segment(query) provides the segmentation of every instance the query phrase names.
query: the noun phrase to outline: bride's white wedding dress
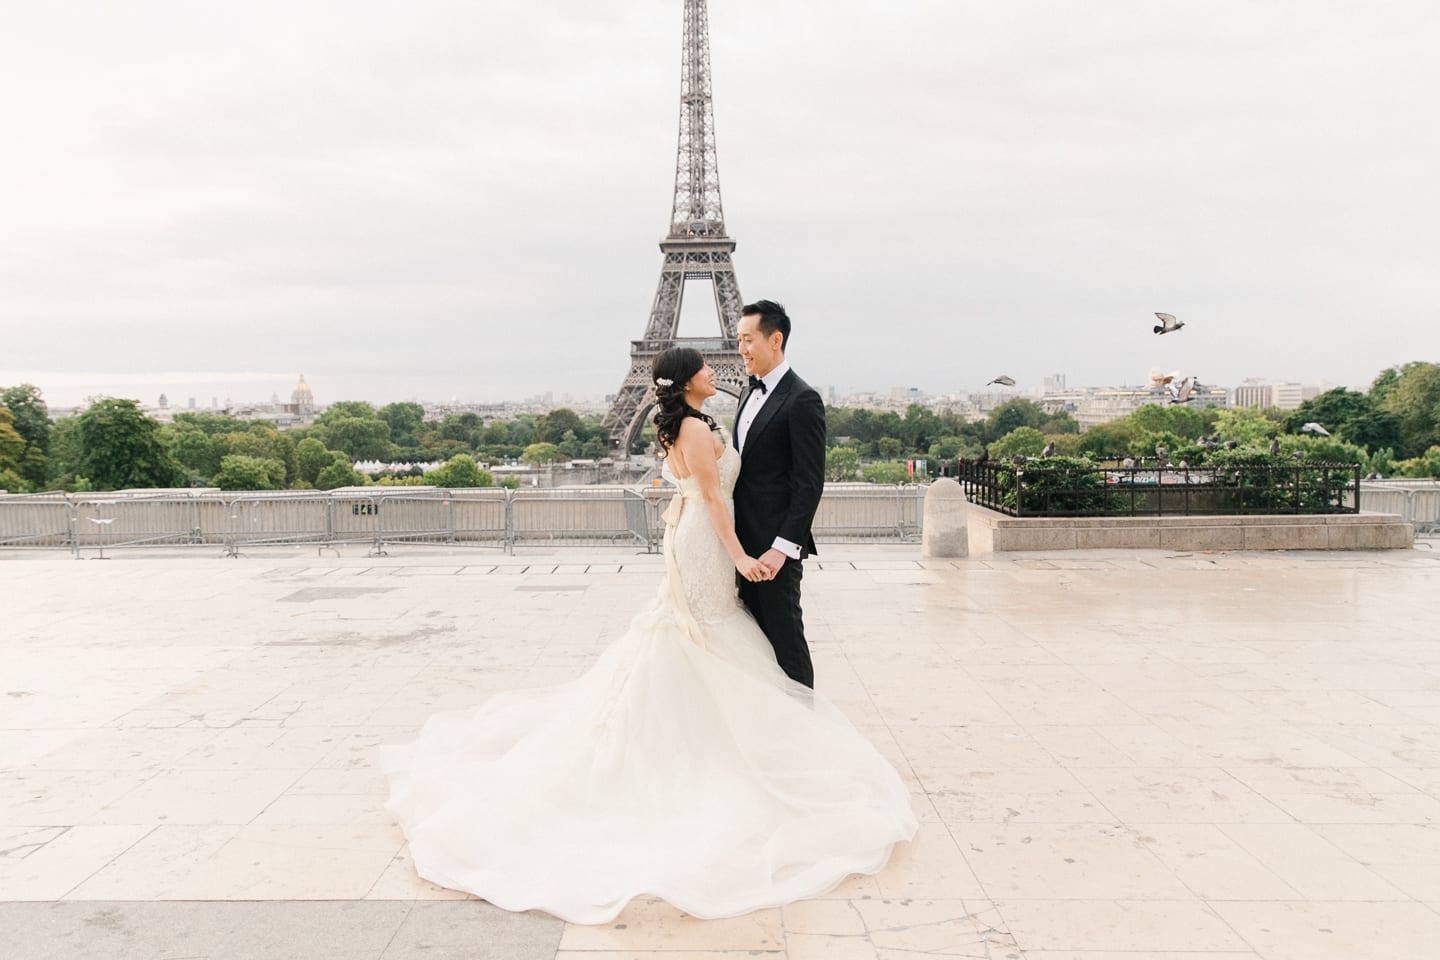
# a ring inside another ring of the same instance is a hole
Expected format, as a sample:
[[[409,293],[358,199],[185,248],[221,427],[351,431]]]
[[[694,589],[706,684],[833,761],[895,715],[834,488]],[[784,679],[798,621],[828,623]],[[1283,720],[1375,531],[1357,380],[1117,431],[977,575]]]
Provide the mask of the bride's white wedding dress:
[[[893,768],[832,704],[784,676],[765,637],[737,597],[733,568],[715,533],[694,480],[686,478],[666,513],[666,577],[658,595],[583,675],[559,686],[502,693],[475,708],[435,715],[412,744],[381,748],[392,791],[386,807],[400,820],[419,875],[446,887],[465,890],[508,910],[540,909],[577,924],[609,921],[635,896],[655,896],[698,918],[728,917],[826,892],[851,874],[881,870],[895,843],[912,839],[917,826],[904,785]],[[723,491],[731,496],[741,458],[727,445],[718,463]]]

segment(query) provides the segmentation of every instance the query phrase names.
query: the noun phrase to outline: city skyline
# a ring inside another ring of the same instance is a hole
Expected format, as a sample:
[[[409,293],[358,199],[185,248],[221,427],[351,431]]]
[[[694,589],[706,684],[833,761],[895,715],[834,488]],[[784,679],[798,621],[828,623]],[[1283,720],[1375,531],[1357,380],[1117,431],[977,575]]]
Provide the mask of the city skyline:
[[[720,166],[742,295],[783,299],[797,320],[791,359],[807,378],[846,393],[908,385],[943,394],[1007,373],[1027,385],[1060,368],[1077,384],[1134,385],[1153,367],[1231,386],[1250,376],[1364,388],[1384,367],[1440,354],[1430,285],[1440,139],[1424,117],[1440,113],[1440,67],[1428,53],[1435,14],[1419,1],[1373,9],[1117,2],[1098,12],[1063,4],[888,4],[843,0],[825,18],[752,0],[716,0],[709,11]],[[558,4],[253,6],[223,22],[180,3],[148,2],[74,16],[39,5],[18,10],[0,41],[0,73],[7,89],[36,91],[10,103],[16,150],[1,156],[0,383],[34,382],[59,406],[93,394],[266,397],[313,370],[325,399],[503,399],[549,391],[595,396],[614,391],[649,306],[672,183],[680,4],[635,0],[597,8]],[[693,291],[681,335],[713,335],[715,317]],[[1158,309],[1188,322],[1185,330],[1160,339],[1148,331]]]
[[[157,409],[162,396],[171,412],[185,412],[193,399],[195,409],[254,408],[290,402],[297,376],[290,376],[283,387],[277,379],[255,380],[252,392],[212,389],[252,381],[215,381],[199,392],[183,389],[182,374],[152,374],[142,380],[145,389],[113,392],[86,392],[77,386],[68,393],[51,394],[39,383],[43,397],[52,409],[65,410],[82,407],[88,398],[105,396],[136,400],[145,409]],[[1158,391],[1144,383],[1074,384],[1062,371],[1053,371],[1031,383],[1019,382],[1013,387],[986,385],[954,386],[948,389],[927,389],[914,383],[843,391],[831,384],[816,383],[829,400],[844,406],[871,398],[890,405],[911,400],[942,401],[948,398],[1036,398],[1094,391]],[[314,404],[317,411],[339,401],[366,401],[377,407],[396,402],[415,402],[430,407],[463,406],[565,406],[603,408],[609,405],[613,395],[539,388],[511,396],[477,396],[393,395],[381,392],[371,396],[325,394],[328,379],[323,373],[318,377],[300,373],[309,388],[318,383],[323,387]],[[1237,389],[1255,385],[1305,387],[1307,396],[1343,385],[1323,379],[1306,381],[1269,377],[1251,377],[1234,384],[1206,384],[1233,395]],[[5,380],[0,370],[0,387],[31,381]],[[718,403],[734,399],[722,394],[714,398]],[[1367,383],[1350,388],[1365,391]]]

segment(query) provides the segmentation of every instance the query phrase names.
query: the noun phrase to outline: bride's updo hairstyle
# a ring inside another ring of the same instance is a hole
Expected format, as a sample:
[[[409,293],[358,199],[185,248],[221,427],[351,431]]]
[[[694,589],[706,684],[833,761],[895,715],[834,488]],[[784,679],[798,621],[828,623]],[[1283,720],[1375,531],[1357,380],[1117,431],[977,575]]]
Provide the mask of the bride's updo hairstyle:
[[[682,422],[689,416],[705,421],[713,430],[716,421],[698,409],[689,405],[684,396],[685,385],[704,367],[704,359],[698,351],[687,347],[673,347],[666,350],[655,359],[652,372],[657,400],[656,410],[653,420],[656,426],[656,434],[662,458],[677,441]]]

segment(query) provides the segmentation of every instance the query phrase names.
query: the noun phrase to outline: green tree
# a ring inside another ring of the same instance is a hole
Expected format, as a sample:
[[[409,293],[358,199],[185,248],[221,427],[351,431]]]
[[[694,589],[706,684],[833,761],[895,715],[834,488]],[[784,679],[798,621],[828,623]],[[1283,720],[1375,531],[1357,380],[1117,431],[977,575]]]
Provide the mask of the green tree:
[[[43,452],[48,452],[49,446],[50,423],[48,408],[38,387],[32,384],[26,383],[0,389],[0,404],[10,411],[14,419],[13,427],[27,445],[37,447]]]
[[[567,430],[556,445],[558,453],[562,459],[574,459],[581,456],[582,443],[573,430]]]
[[[1440,445],[1428,448],[1422,456],[1398,462],[1394,464],[1395,475],[1399,476],[1420,478],[1424,477],[1435,478],[1440,478]]]
[[[173,487],[185,483],[185,470],[170,453],[161,437],[159,423],[141,413],[136,400],[103,398],[94,402],[78,417],[81,458],[78,470],[100,490]]]
[[[12,412],[6,406],[0,405],[0,488],[12,493],[30,491],[30,484],[21,476],[20,469],[27,444],[25,440],[14,427],[15,419]]]
[[[78,476],[83,453],[80,442],[79,421],[78,416],[68,416],[55,421],[52,425],[50,440],[50,452],[47,465],[47,488],[71,490],[91,488],[88,479]]]
[[[1240,446],[1262,446],[1281,432],[1283,421],[1286,415],[1279,410],[1250,407],[1221,410],[1217,415],[1215,427],[1216,435],[1222,439],[1234,441]]]
[[[313,437],[309,437],[300,441],[296,448],[297,479],[311,487],[315,486],[320,471],[335,461],[337,452],[330,450],[319,440]]]
[[[1014,429],[989,445],[990,456],[992,460],[1003,459],[1018,454],[1037,458],[1046,444],[1046,436],[1034,427],[1022,426]]]
[[[251,426],[250,422],[224,415],[198,411],[192,412],[187,411],[174,414],[172,423],[194,425],[212,437],[221,434],[243,432]]]
[[[1440,445],[1440,363],[1412,362],[1401,367],[1393,384],[1383,392],[1382,408],[1398,416],[1402,443],[1401,454],[1413,458],[1421,457],[1432,446]]]
[[[424,424],[424,408],[420,404],[412,402],[395,402],[382,407],[377,415],[389,425],[391,439],[403,446],[414,446]]]
[[[497,421],[493,421],[484,427],[481,435],[482,445],[501,446],[510,445],[510,432],[504,423]]]
[[[342,453],[334,452],[334,458],[331,463],[320,470],[316,478],[315,487],[320,490],[331,490],[341,487],[365,485],[368,478],[354,469],[350,461]]]
[[[208,481],[220,468],[221,453],[219,444],[199,426],[190,422],[174,422],[161,429],[162,436],[173,457],[190,472],[192,480]]]
[[[325,440],[328,448],[342,451],[354,460],[388,459],[391,449],[390,425],[379,418],[340,417],[325,424]]]
[[[573,433],[577,440],[587,437],[589,432],[586,425],[579,415],[567,408],[556,408],[538,419],[536,426],[535,436],[538,441],[557,444],[561,443],[566,433]]]
[[[362,401],[339,401],[329,406],[315,418],[315,423],[323,426],[327,426],[335,421],[343,419],[378,419],[377,411],[370,403]]]
[[[1333,434],[1351,420],[1373,411],[1373,403],[1366,394],[1341,388],[1335,388],[1305,401],[1285,418],[1284,428],[1287,433],[1299,433],[1306,422],[1318,422]]]
[[[1400,418],[1388,410],[1376,409],[1346,422],[1335,434],[1339,438],[1371,451],[1386,449],[1394,450],[1403,444]]]
[[[426,475],[425,482],[438,487],[453,488],[465,488],[490,487],[494,485],[493,474],[479,468],[472,457],[465,455],[458,455],[449,459],[445,464]]]
[[[1204,418],[1201,413],[1183,405],[1159,404],[1147,404],[1132,412],[1127,419],[1142,432],[1157,434],[1170,434],[1179,439],[1195,440],[1202,436],[1205,428]]]
[[[1146,432],[1129,416],[1092,427],[1081,436],[1080,451],[1098,459],[1118,459],[1128,455],[1133,443],[1146,436]]]
[[[1047,435],[1056,434],[1078,434],[1080,431],[1078,422],[1067,412],[1062,411],[1049,416],[1036,427]]]
[[[1046,445],[1054,443],[1055,449],[1053,456],[1075,458],[1084,456],[1081,447],[1082,435],[1071,433],[1045,434]]]
[[[1005,436],[1017,428],[1024,426],[1038,429],[1047,418],[1042,408],[1031,400],[1017,398],[1001,404],[992,409],[986,422],[985,435],[987,442],[995,440]]]
[[[42,488],[46,479],[51,427],[48,409],[39,388],[31,384],[22,384],[0,390],[0,405],[9,410],[13,417],[13,429],[24,440],[25,448],[16,460],[15,469],[32,490]]]
[[[541,465],[555,462],[559,452],[556,444],[537,442],[526,446],[521,456],[522,462],[532,465]]]
[[[898,484],[912,481],[908,468],[904,463],[892,462],[867,462],[861,469],[861,478],[867,482],[881,484]]]
[[[852,447],[838,446],[827,449],[825,464],[825,477],[827,481],[835,482],[855,480],[858,466],[858,452]]]
[[[939,462],[946,462],[954,460],[961,455],[962,450],[968,449],[968,442],[962,438],[953,436],[943,436],[930,446],[927,453],[929,459]]]
[[[1392,367],[1382,371],[1373,380],[1368,392],[1368,396],[1376,408],[1384,408],[1390,394],[1398,384],[1400,376],[1400,369]]]
[[[892,460],[899,455],[903,447],[902,442],[897,438],[889,436],[883,436],[876,441],[876,446],[880,457],[887,460]]]
[[[284,463],[276,459],[231,454],[222,457],[218,471],[211,479],[212,484],[222,489],[235,491],[284,489],[286,474]]]
[[[913,452],[927,451],[940,435],[942,428],[940,418],[932,411],[920,404],[910,404],[901,423],[900,436],[904,449]]]

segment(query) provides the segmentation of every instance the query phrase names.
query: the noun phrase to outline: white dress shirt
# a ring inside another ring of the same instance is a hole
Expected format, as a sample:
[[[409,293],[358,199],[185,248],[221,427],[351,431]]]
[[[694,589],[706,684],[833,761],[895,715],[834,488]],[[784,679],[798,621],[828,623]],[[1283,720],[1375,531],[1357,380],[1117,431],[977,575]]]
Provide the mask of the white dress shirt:
[[[789,360],[783,360],[761,379],[765,386],[765,391],[752,390],[737,420],[736,427],[736,435],[742,458],[749,430],[769,397],[773,394],[779,383],[790,370]],[[772,546],[791,559],[801,559],[801,546],[781,537],[776,537]]]

